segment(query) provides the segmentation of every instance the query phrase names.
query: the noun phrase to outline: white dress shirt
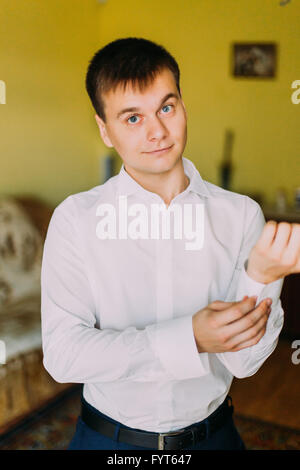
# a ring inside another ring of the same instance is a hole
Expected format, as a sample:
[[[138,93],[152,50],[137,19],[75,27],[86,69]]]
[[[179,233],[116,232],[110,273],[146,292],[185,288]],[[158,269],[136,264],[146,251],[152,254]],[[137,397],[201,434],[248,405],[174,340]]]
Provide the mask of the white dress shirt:
[[[123,164],[119,173],[103,184],[86,191],[68,196],[55,209],[50,222],[44,246],[41,280],[43,363],[50,375],[59,383],[84,383],[83,396],[96,409],[129,427],[155,432],[168,432],[183,428],[206,418],[224,401],[234,377],[243,378],[254,374],[276,347],[283,324],[283,311],[279,297],[282,289],[283,278],[267,285],[256,282],[247,275],[245,267],[250,251],[260,236],[265,220],[259,204],[247,196],[225,190],[202,179],[193,163],[183,156],[184,170],[190,181],[188,187],[174,198],[167,209],[160,196],[144,189],[126,171]],[[257,304],[264,298],[271,297],[273,301],[265,335],[256,345],[235,352],[213,353],[198,353],[192,327],[192,316],[214,300],[241,301],[244,295],[258,295]],[[148,222],[151,208],[160,204],[166,215],[175,203],[179,207],[202,208],[202,223],[196,230],[201,232],[202,244],[192,249],[187,249],[187,237],[176,238],[172,227],[169,237],[136,238],[124,229],[104,239],[105,215],[114,207],[119,228],[124,214],[119,211],[120,200],[128,203],[128,221],[133,220],[134,210],[141,206],[148,211]]]

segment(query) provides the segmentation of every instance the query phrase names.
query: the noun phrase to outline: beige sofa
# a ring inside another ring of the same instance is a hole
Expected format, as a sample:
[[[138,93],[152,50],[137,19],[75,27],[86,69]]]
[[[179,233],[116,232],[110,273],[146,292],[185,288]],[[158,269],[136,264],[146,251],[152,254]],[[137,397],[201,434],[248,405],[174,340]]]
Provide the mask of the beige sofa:
[[[0,352],[0,435],[4,434],[18,424],[25,418],[62,394],[74,384],[62,384],[55,382],[45,369],[42,362],[41,320],[40,309],[40,275],[43,245],[53,209],[39,199],[32,197],[2,197],[0,199]]]

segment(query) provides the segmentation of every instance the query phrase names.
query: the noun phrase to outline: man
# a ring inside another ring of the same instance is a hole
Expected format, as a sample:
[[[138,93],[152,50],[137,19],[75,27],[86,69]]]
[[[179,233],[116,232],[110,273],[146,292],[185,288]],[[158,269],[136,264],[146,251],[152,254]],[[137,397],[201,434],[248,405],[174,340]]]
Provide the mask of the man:
[[[279,298],[284,276],[299,269],[299,225],[265,223],[260,206],[249,197],[228,191],[203,180],[192,162],[183,156],[187,138],[187,115],[180,88],[178,64],[162,46],[141,38],[124,38],[110,43],[94,55],[87,72],[86,87],[96,113],[95,118],[104,144],[116,149],[123,161],[120,173],[101,185],[66,198],[55,210],[50,222],[44,248],[42,271],[42,325],[44,366],[57,382],[83,383],[81,415],[69,449],[245,449],[233,421],[231,399],[228,394],[233,377],[243,378],[254,374],[276,347],[283,322],[283,312]]]

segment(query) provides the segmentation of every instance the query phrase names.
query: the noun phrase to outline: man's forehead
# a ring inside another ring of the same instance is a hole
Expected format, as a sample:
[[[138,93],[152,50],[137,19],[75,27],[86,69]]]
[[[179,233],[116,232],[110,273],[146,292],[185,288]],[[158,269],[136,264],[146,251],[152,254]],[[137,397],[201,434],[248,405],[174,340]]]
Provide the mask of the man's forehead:
[[[149,82],[147,86],[142,86],[137,82],[128,82],[124,88],[124,83],[120,83],[114,90],[111,90],[103,95],[104,102],[109,103],[114,105],[114,108],[118,108],[118,114],[124,106],[138,107],[143,105],[142,104],[149,101],[154,103],[159,102],[168,95],[172,95],[179,98],[179,95],[173,74],[169,71],[166,71],[156,74],[155,78]]]

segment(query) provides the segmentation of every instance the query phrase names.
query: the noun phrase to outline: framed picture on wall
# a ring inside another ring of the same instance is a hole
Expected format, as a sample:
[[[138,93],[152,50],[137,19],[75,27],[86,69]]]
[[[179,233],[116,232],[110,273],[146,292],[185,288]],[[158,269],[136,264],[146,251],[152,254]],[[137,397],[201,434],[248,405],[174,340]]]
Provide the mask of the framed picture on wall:
[[[277,53],[277,45],[274,43],[234,43],[232,46],[232,72],[233,76],[238,77],[274,78],[276,73]]]

